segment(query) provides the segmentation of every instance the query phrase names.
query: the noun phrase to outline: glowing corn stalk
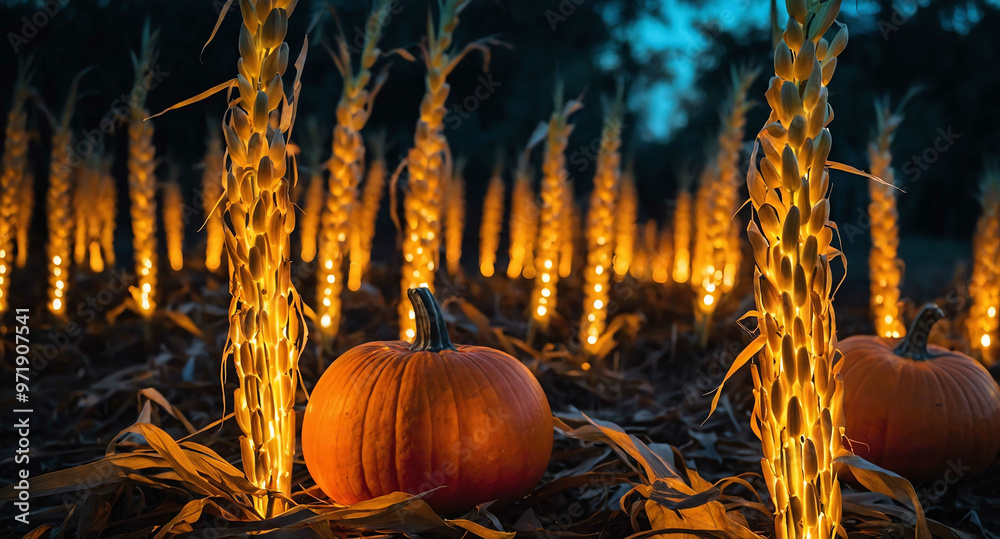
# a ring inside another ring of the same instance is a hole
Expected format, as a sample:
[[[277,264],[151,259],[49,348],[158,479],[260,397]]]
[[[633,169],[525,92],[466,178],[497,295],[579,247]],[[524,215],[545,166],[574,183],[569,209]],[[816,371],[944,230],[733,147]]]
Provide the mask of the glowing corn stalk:
[[[674,281],[680,283],[687,283],[690,277],[691,261],[692,222],[693,216],[692,199],[689,189],[689,180],[687,176],[682,176],[682,180],[679,185],[675,203],[675,209],[673,219],[674,247],[673,245],[674,256],[672,276]]]
[[[0,316],[9,308],[8,295],[14,257],[14,238],[22,233],[18,217],[25,209],[26,201],[20,197],[27,169],[28,134],[26,130],[26,114],[24,108],[29,92],[28,81],[28,66],[21,65],[13,87],[12,105],[9,112],[5,129],[5,140],[2,167],[0,174]],[[26,242],[23,247],[18,243],[18,259],[26,252]]]
[[[309,181],[303,204],[303,214],[299,221],[300,237],[300,256],[303,262],[310,262],[316,257],[320,218],[324,207],[325,195],[323,171],[315,164],[309,167]]]
[[[655,257],[655,253],[658,248],[658,225],[654,219],[648,219],[639,230],[639,235],[634,246],[633,262],[630,266],[630,274],[639,281],[648,281],[652,279],[651,263]],[[667,277],[669,278],[670,267],[665,269]]]
[[[583,317],[581,323],[580,338],[586,352],[594,353],[599,337],[605,331],[614,251],[616,201],[620,176],[621,118],[621,93],[615,104],[609,109],[602,132],[600,149],[597,158],[594,181],[587,218],[587,261],[585,271]]]
[[[869,257],[870,304],[877,335],[897,338],[905,335],[905,327],[899,317],[898,306],[902,273],[902,262],[897,255],[899,241],[897,204],[894,186],[894,174],[891,165],[891,145],[897,128],[902,120],[902,116],[891,111],[886,103],[876,102],[877,128],[876,136],[869,144],[868,149],[872,174],[882,179],[887,185],[874,181],[869,182],[870,203],[868,208],[871,225],[872,246]]]
[[[384,142],[378,138],[369,144],[373,150],[373,158],[369,164],[359,207],[359,212],[351,220],[351,240],[348,288],[353,291],[359,291],[363,275],[369,268],[377,218],[383,193],[385,187],[387,170],[384,154]]]
[[[166,239],[168,259],[170,266],[175,272],[183,269],[183,238],[184,234],[183,199],[179,184],[175,181],[167,181],[163,187],[163,220]]]
[[[738,276],[742,274],[741,268],[743,257],[743,237],[742,232],[744,229],[740,219],[734,219],[729,228],[729,247],[726,251],[723,273],[723,277],[720,289],[722,293],[726,293],[733,289],[738,280]]]
[[[109,187],[110,169],[110,159],[92,155],[83,166],[75,171],[76,184],[73,191],[74,223],[74,262],[79,266],[89,260],[89,266],[92,272],[102,272],[105,266],[105,256],[102,252],[106,241],[106,228],[115,216],[114,200],[108,200],[115,196],[112,178]],[[111,264],[114,260],[113,250],[109,256]],[[114,225],[112,221],[111,226],[112,236]]]
[[[628,272],[633,259],[633,255],[636,238],[638,204],[634,176],[629,165],[621,177],[619,193],[615,208],[614,257],[613,266],[616,280],[621,280]]]
[[[224,166],[224,157],[218,130],[213,123],[209,128],[209,134],[206,153],[203,161],[202,192],[203,211],[205,215],[206,245],[205,266],[211,271],[217,271],[221,264],[221,256],[225,241],[223,228],[222,209],[219,200],[223,193],[223,183],[226,173]]]
[[[972,301],[968,318],[966,323],[972,350],[978,355],[987,366],[993,365],[1000,355],[997,351],[1000,346],[1000,279],[1000,170],[996,164],[988,167],[982,182],[980,199],[984,211],[979,219],[973,244],[974,254],[974,262],[970,290]]]
[[[563,206],[564,210],[562,215],[558,263],[558,273],[560,278],[566,278],[571,275],[575,257],[578,253],[577,245],[581,223],[580,211],[575,201],[572,183],[567,183],[564,191],[565,201]]]
[[[322,143],[322,139],[319,130],[319,125],[315,118],[309,118],[307,125],[307,136],[312,142],[308,155],[309,161],[305,170],[308,174],[309,179],[304,198],[301,202],[302,215],[298,222],[300,242],[300,257],[303,262],[311,262],[316,256],[320,222],[325,200],[324,173],[326,166],[319,163]],[[293,200],[299,201],[301,186],[297,185],[292,194]],[[303,175],[300,168],[299,176]]]
[[[111,174],[112,160],[110,155],[102,159],[99,164],[99,193],[97,206],[101,215],[101,221],[98,240],[91,243],[91,263],[93,268],[94,258],[94,252],[98,247],[103,255],[103,260],[106,265],[114,266],[116,259],[114,248],[114,237],[116,226],[118,193],[114,176]]]
[[[453,42],[453,33],[458,25],[460,12],[469,4],[470,0],[443,0],[440,4],[441,9],[437,28],[429,21],[427,41],[421,52],[427,69],[425,93],[421,103],[414,144],[407,155],[408,191],[404,200],[405,224],[403,228],[403,262],[400,298],[406,297],[408,289],[424,287],[434,291],[434,273],[437,268],[441,239],[443,188],[447,179],[444,175],[447,145],[442,128],[450,86],[446,82],[447,77],[466,53],[474,48],[488,52],[482,44],[474,43],[456,54],[449,52]],[[415,314],[409,302],[400,300],[398,308],[401,339],[410,340],[415,336]]]
[[[740,154],[745,130],[745,116],[750,105],[747,99],[747,91],[758,75],[757,71],[734,72],[732,76],[732,92],[718,137],[718,150],[715,163],[704,171],[700,177],[696,205],[697,226],[692,264],[692,275],[691,284],[696,296],[695,305],[702,338],[706,339],[711,317],[723,292],[729,291],[735,283],[736,273],[739,263],[742,229],[734,225],[733,217],[739,206],[739,186],[742,179],[738,178]]]
[[[284,41],[288,20],[296,0],[257,1],[242,0],[237,86],[239,93],[223,126],[230,163],[225,186],[224,210],[228,216],[224,227],[231,291],[229,346],[224,355],[233,358],[240,383],[234,395],[235,416],[243,434],[240,439],[243,467],[249,481],[262,489],[287,496],[291,489],[292,458],[295,452],[295,403],[299,356],[306,337],[301,300],[292,283],[290,234],[296,223],[290,193],[293,187],[287,166],[286,137],[293,127],[299,85],[295,84],[292,96],[287,96],[282,78],[288,64],[289,47]],[[254,498],[256,509],[263,517],[282,512],[285,504],[280,497],[269,495]],[[295,66],[300,71],[305,57],[300,57]]]
[[[156,227],[156,205],[155,148],[153,144],[153,123],[144,119],[150,115],[145,108],[146,91],[134,91],[130,102],[128,164],[128,176],[135,270],[138,284],[130,288],[133,299],[143,315],[148,317],[156,309],[158,262]],[[155,49],[156,34],[150,34],[148,26],[144,29],[139,58],[133,57],[135,72],[134,89],[144,89],[144,75],[154,61],[157,53]]]
[[[659,284],[664,284],[671,278],[671,269],[677,269],[673,263],[674,253],[674,244],[676,240],[676,234],[671,232],[670,228],[665,226],[657,234],[655,226],[655,221],[653,225],[648,227],[647,232],[647,241],[649,246],[650,258],[651,277],[653,281]]]
[[[765,95],[772,112],[758,139],[764,155],[757,168],[755,152],[747,179],[749,193],[757,218],[747,227],[756,265],[755,290],[759,335],[738,360],[742,363],[758,351],[762,352],[752,370],[755,402],[751,425],[763,445],[762,472],[775,508],[775,537],[827,539],[837,535],[842,510],[841,491],[832,460],[842,454],[843,412],[843,385],[838,373],[842,363],[837,347],[835,316],[830,300],[834,279],[830,269],[830,257],[839,254],[831,245],[833,230],[829,217],[829,177],[826,166],[832,140],[827,124],[833,119],[826,86],[834,73],[837,58],[847,44],[847,29],[843,25],[830,44],[823,37],[839,13],[840,1],[786,0],[789,19],[781,42],[774,48],[774,76]]]
[[[47,254],[49,267],[48,280],[49,311],[60,318],[65,315],[66,295],[70,284],[69,273],[72,251],[73,232],[72,183],[73,168],[70,164],[72,140],[70,125],[76,98],[76,90],[80,75],[73,80],[65,105],[61,122],[56,128],[52,141],[52,149],[49,173],[49,186],[46,195],[46,211],[48,230]]]
[[[337,124],[333,131],[332,155],[327,162],[328,176],[328,190],[321,216],[318,256],[317,291],[318,300],[317,311],[321,333],[328,338],[336,334],[339,329],[341,316],[341,294],[345,280],[344,273],[349,247],[350,221],[356,198],[356,190],[362,179],[365,153],[364,141],[360,134],[371,113],[373,101],[384,81],[384,75],[372,82],[371,69],[380,53],[377,44],[384,26],[388,2],[380,1],[370,16],[359,64],[355,73],[346,37],[338,36],[337,49],[332,56],[335,64],[344,79],[342,94],[337,104]]]
[[[530,146],[518,160],[511,200],[510,228],[510,240],[508,249],[509,259],[507,270],[507,276],[513,279],[522,275],[529,279],[534,277],[534,247],[537,235],[539,213],[532,185],[533,179],[529,159]]]
[[[450,275],[455,276],[459,274],[461,268],[460,263],[465,223],[465,191],[463,173],[463,165],[459,162],[455,167],[452,177],[446,186],[445,229],[445,246],[447,269]]]
[[[18,200],[18,207],[16,218],[16,225],[17,257],[16,264],[18,268],[24,268],[27,263],[29,240],[29,234],[35,201],[34,188],[34,176],[30,170],[25,170],[22,180]],[[10,272],[8,267],[3,277],[6,282]],[[0,288],[7,285],[0,283]]]
[[[555,96],[555,108],[549,120],[546,135],[546,149],[542,164],[541,202],[540,217],[534,255],[535,277],[531,303],[533,321],[546,330],[557,303],[556,286],[559,278],[560,258],[564,253],[563,244],[573,240],[564,236],[566,229],[571,227],[567,204],[571,199],[571,187],[568,182],[564,154],[573,126],[568,123],[568,117],[583,106],[578,100],[572,100],[563,105],[562,86],[558,83]]]
[[[495,266],[503,224],[504,202],[505,189],[503,179],[503,169],[502,158],[498,156],[483,204],[480,232],[480,249],[479,254],[481,274],[485,277],[494,276]]]

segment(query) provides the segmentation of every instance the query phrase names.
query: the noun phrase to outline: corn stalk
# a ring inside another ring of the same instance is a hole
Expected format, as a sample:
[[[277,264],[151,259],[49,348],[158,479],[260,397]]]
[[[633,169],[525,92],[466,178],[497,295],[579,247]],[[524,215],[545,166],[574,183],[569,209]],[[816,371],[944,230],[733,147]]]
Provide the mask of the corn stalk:
[[[370,264],[374,234],[382,196],[385,187],[387,170],[384,153],[384,142],[380,137],[369,143],[373,151],[373,157],[369,163],[360,205],[360,214],[351,219],[351,240],[348,288],[353,291],[359,291],[364,273],[368,271]]]
[[[434,292],[435,271],[438,267],[441,242],[443,187],[447,179],[447,141],[443,132],[443,120],[447,111],[446,102],[450,89],[446,79],[463,57],[471,50],[481,50],[488,61],[488,50],[483,43],[474,42],[455,54],[449,52],[453,42],[453,34],[459,22],[459,14],[472,0],[443,0],[440,4],[439,21],[437,27],[428,18],[427,41],[421,52],[427,69],[425,93],[421,103],[413,149],[409,150],[406,162],[408,178],[407,183],[408,192],[403,203],[405,222],[402,231],[403,262],[400,298],[405,297],[409,288],[427,288]],[[400,332],[400,339],[409,340],[415,336],[415,313],[409,302],[401,300],[398,305]]]
[[[529,279],[534,277],[534,255],[539,216],[539,209],[536,203],[536,197],[532,186],[534,182],[529,159],[530,146],[519,158],[516,170],[511,200],[511,206],[509,230],[510,240],[508,248],[509,260],[506,273],[508,277],[512,279],[522,276]]]
[[[974,259],[970,288],[972,302],[966,324],[971,348],[981,359],[985,365],[992,366],[1000,356],[997,351],[1000,346],[1000,279],[1000,168],[994,164],[988,166],[981,184],[980,199],[983,211],[979,219],[973,243]]]
[[[344,269],[348,255],[351,213],[356,199],[356,190],[363,176],[365,150],[364,141],[360,133],[370,117],[373,101],[385,80],[384,73],[373,81],[371,69],[381,52],[377,46],[386,19],[389,2],[382,0],[375,7],[370,16],[358,67],[355,72],[347,41],[342,32],[338,35],[336,51],[331,51],[331,56],[343,79],[343,90],[336,109],[337,124],[333,131],[332,155],[327,162],[328,176],[328,192],[321,215],[318,254],[317,291],[318,299],[317,312],[321,334],[328,339],[339,331],[341,315],[341,293],[345,282]]]
[[[5,130],[5,140],[2,164],[3,168],[0,174],[0,317],[9,309],[8,296],[14,257],[15,237],[22,233],[18,217],[27,202],[21,196],[27,170],[28,135],[26,128],[27,117],[25,107],[29,92],[29,67],[22,65],[14,82],[11,108],[8,114]],[[26,241],[23,246],[18,242],[18,258],[26,255]]]
[[[242,432],[240,440],[244,470],[249,480],[268,494],[255,498],[255,508],[263,517],[282,512],[291,489],[292,460],[295,452],[295,403],[299,355],[306,338],[301,299],[291,281],[291,258],[290,235],[296,224],[290,193],[294,184],[285,144],[293,126],[300,87],[297,77],[289,100],[282,78],[288,65],[289,47],[284,41],[289,16],[295,4],[295,0],[258,1],[240,0],[243,23],[240,30],[237,86],[239,95],[230,106],[227,120],[223,125],[229,165],[222,205],[228,217],[224,230],[231,290],[229,346],[224,354],[234,360],[240,386],[235,390],[235,415]],[[295,64],[300,74],[304,54]]]
[[[70,164],[73,139],[70,124],[74,109],[78,84],[82,73],[74,78],[65,103],[60,124],[56,126],[52,141],[52,150],[49,171],[49,186],[46,195],[46,213],[48,229],[47,255],[49,268],[48,279],[49,311],[59,318],[65,317],[66,297],[70,283],[69,274],[72,251],[73,230],[72,199],[72,180],[73,168]]]
[[[163,219],[169,265],[175,271],[180,271],[183,267],[183,250],[184,222],[183,199],[180,187],[176,180],[170,180],[163,185]]]
[[[205,264],[207,269],[214,271],[218,270],[221,265],[221,257],[225,241],[223,227],[222,210],[218,204],[223,191],[223,184],[226,174],[224,166],[224,156],[218,129],[213,123],[208,129],[209,133],[206,152],[203,162],[204,169],[202,175],[202,196],[203,210],[205,214],[206,246]]]
[[[146,95],[144,79],[146,71],[156,58],[156,34],[150,34],[148,26],[144,28],[139,57],[132,57],[135,74],[129,117],[128,177],[132,228],[134,261],[138,285],[129,288],[137,307],[144,316],[150,316],[156,307],[157,294],[158,254],[156,232],[156,205],[155,148],[153,144],[153,123],[145,120],[149,115],[144,102]]]
[[[638,201],[633,170],[631,164],[625,170],[621,177],[619,193],[615,211],[614,254],[613,264],[616,280],[622,280],[628,273],[633,260],[636,238]]]
[[[767,124],[757,136],[764,155],[758,167],[755,150],[747,179],[748,189],[756,217],[747,227],[756,265],[755,277],[756,317],[760,334],[737,359],[730,373],[760,351],[752,371],[755,399],[751,425],[763,445],[762,473],[775,509],[775,537],[828,539],[843,531],[840,525],[842,499],[833,459],[844,453],[841,443],[843,431],[843,384],[838,374],[843,362],[837,348],[836,324],[831,298],[834,284],[829,260],[842,254],[831,245],[835,225],[830,220],[828,158],[833,138],[826,127],[833,118],[827,88],[849,35],[842,25],[831,43],[823,37],[839,13],[840,1],[787,0],[788,22],[781,42],[774,49],[774,73],[765,96],[772,110]]]
[[[584,305],[580,331],[580,339],[586,352],[591,354],[596,351],[598,340],[605,329],[608,310],[615,231],[615,206],[621,172],[620,155],[622,120],[621,103],[621,93],[607,112],[601,138],[601,144],[598,155],[586,226],[587,244],[587,263],[584,275]]]
[[[696,200],[696,224],[691,285],[695,292],[695,307],[703,339],[707,338],[711,317],[717,306],[722,293],[732,288],[735,281],[740,249],[742,229],[733,225],[739,201],[739,164],[745,129],[745,115],[751,104],[747,101],[747,91],[758,75],[757,71],[733,71],[731,95],[717,140],[718,149],[714,165],[701,175]],[[727,267],[730,278],[726,279]]]
[[[875,138],[869,142],[868,150],[872,174],[882,179],[886,183],[869,182],[870,203],[868,207],[871,226],[872,245],[869,257],[870,305],[877,334],[885,337],[898,338],[905,335],[906,329],[899,316],[900,283],[902,279],[902,261],[898,257],[899,234],[898,227],[898,214],[892,163],[891,145],[897,128],[903,119],[901,115],[890,110],[887,103],[876,102],[877,129]]]
[[[445,191],[445,242],[446,262],[448,273],[452,276],[457,276],[461,269],[460,265],[465,224],[465,190],[463,172],[464,164],[460,162],[455,165],[451,178],[447,183]]]
[[[543,175],[540,195],[541,201],[540,218],[534,256],[535,268],[535,278],[531,302],[532,308],[531,313],[533,321],[543,329],[547,329],[549,322],[557,304],[556,286],[560,275],[560,258],[564,253],[564,243],[573,241],[563,236],[567,228],[568,212],[567,201],[572,199],[566,193],[572,191],[567,178],[564,155],[573,126],[568,123],[568,117],[583,106],[579,100],[572,100],[563,104],[562,83],[558,83],[555,95],[555,108],[549,120],[546,135],[546,148],[542,166]]]
[[[481,217],[479,259],[481,274],[485,277],[493,277],[495,270],[495,266],[503,224],[504,202],[505,188],[503,178],[503,167],[502,154],[499,154],[485,195]]]

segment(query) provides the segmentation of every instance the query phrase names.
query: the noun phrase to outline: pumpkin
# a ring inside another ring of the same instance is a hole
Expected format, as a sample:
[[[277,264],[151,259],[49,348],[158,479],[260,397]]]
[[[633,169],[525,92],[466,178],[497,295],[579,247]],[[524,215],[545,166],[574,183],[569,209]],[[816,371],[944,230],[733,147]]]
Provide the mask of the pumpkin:
[[[927,343],[931,326],[945,315],[934,303],[922,308],[906,336],[901,339],[885,339],[873,336],[854,336],[841,341],[840,349],[844,356],[844,365],[841,372],[844,382],[845,433],[855,453],[872,462],[916,482],[949,477],[945,473],[969,475],[981,472],[992,462],[1000,448],[1000,388],[983,366],[965,354]]]
[[[323,492],[340,504],[350,504],[398,491],[416,494],[434,490],[424,498],[437,512],[448,515],[460,514],[490,500],[510,501],[524,496],[535,486],[547,468],[553,444],[553,420],[547,399],[532,373],[520,362],[504,352],[481,346],[452,345],[440,308],[429,289],[416,287],[407,292],[415,311],[416,331],[413,344],[403,341],[371,342],[354,347],[337,359],[323,374],[312,392],[302,423],[302,450],[309,472]]]

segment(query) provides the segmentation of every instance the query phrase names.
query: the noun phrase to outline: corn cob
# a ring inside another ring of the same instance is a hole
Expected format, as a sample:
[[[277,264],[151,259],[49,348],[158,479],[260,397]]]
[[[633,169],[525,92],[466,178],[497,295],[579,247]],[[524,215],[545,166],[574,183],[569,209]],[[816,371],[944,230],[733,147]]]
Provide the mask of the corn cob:
[[[421,103],[414,144],[407,155],[408,192],[404,200],[405,225],[403,229],[403,263],[400,298],[405,298],[409,288],[427,288],[434,292],[434,273],[438,266],[441,241],[442,207],[445,162],[448,152],[446,139],[443,133],[443,121],[446,110],[446,102],[450,88],[445,80],[470,47],[486,51],[483,45],[475,43],[456,54],[449,53],[460,13],[472,0],[441,0],[438,28],[429,21],[427,43],[422,51],[427,70],[425,93]],[[401,339],[408,340],[415,336],[415,314],[410,303],[401,299],[398,306]]]
[[[997,330],[1000,326],[1000,169],[995,163],[988,166],[981,185],[980,201],[984,210],[979,219],[973,244],[974,256],[973,271],[969,288],[972,296],[972,302],[968,318],[966,323],[972,350],[979,356],[985,365],[992,366],[1000,356],[997,351],[1000,346],[1000,335]]]
[[[445,246],[447,270],[451,276],[457,276],[461,269],[460,265],[465,224],[465,193],[463,173],[463,164],[459,161],[454,168],[452,176],[445,189]]]
[[[843,385],[838,373],[843,362],[837,348],[835,316],[830,299],[834,280],[830,270],[830,256],[839,254],[831,245],[833,231],[829,216],[829,176],[826,166],[832,140],[827,126],[833,117],[827,87],[836,67],[836,59],[847,44],[847,29],[842,26],[831,43],[823,37],[839,13],[840,1],[785,0],[789,17],[782,40],[774,49],[774,76],[765,95],[772,112],[758,139],[764,155],[758,166],[752,158],[747,183],[756,218],[747,228],[756,264],[755,289],[759,336],[740,357],[746,358],[761,350],[752,370],[755,400],[751,426],[763,443],[762,473],[775,508],[775,537],[828,539],[837,535],[842,509],[841,492],[833,460],[843,453]]]
[[[180,271],[183,267],[183,240],[184,232],[183,199],[180,186],[174,179],[163,184],[163,220],[166,239],[168,259],[171,268],[175,271]]]
[[[900,284],[902,277],[902,262],[897,256],[899,240],[897,207],[894,183],[894,175],[891,165],[891,146],[895,131],[902,120],[902,116],[890,110],[887,103],[876,102],[877,130],[875,138],[869,143],[868,149],[872,174],[882,179],[885,183],[869,182],[870,203],[868,208],[871,225],[872,245],[869,258],[870,306],[877,334],[886,337],[898,338],[905,335],[906,329],[899,317]]]
[[[137,285],[130,288],[134,301],[143,315],[148,317],[156,308],[158,264],[156,229],[156,205],[155,148],[153,144],[153,123],[144,119],[150,115],[145,108],[145,91],[134,91],[130,104],[128,174],[134,257]],[[144,28],[139,57],[133,56],[135,75],[134,89],[143,89],[145,73],[156,58],[156,33],[150,35],[148,26]]]
[[[376,222],[385,185],[387,170],[384,154],[384,142],[379,137],[369,143],[373,151],[373,157],[369,163],[360,205],[360,214],[351,220],[351,238],[350,261],[348,288],[353,291],[359,290],[364,273],[369,270]]]
[[[495,270],[495,266],[503,225],[505,187],[503,180],[503,174],[502,153],[497,159],[483,204],[480,232],[480,250],[479,254],[481,274],[485,277],[493,277]]]
[[[585,273],[583,316],[579,335],[585,351],[592,353],[605,328],[608,309],[614,242],[616,201],[620,176],[621,116],[621,93],[608,112],[602,132],[587,220],[587,261]]]
[[[231,291],[229,346],[224,354],[234,359],[239,385],[234,394],[235,416],[243,434],[240,439],[243,467],[248,479],[269,494],[254,498],[255,508],[264,517],[282,512],[285,506],[282,497],[290,494],[292,461],[295,450],[295,403],[299,356],[306,337],[301,300],[291,281],[290,233],[295,229],[295,214],[290,195],[295,178],[289,176],[286,136],[293,127],[299,87],[296,83],[290,100],[282,79],[288,63],[289,47],[284,41],[289,16],[295,6],[295,0],[240,0],[243,22],[241,26],[237,84],[239,93],[223,126],[230,164],[225,187],[224,211],[229,215],[224,227]],[[304,58],[295,64],[300,69]]]
[[[511,202],[511,208],[509,229],[510,239],[508,250],[509,256],[507,271],[507,276],[513,279],[522,275],[526,278],[534,278],[534,249],[537,233],[539,211],[532,186],[534,182],[529,159],[530,146],[519,158],[516,170]]]
[[[25,201],[19,198],[27,169],[28,134],[26,130],[27,117],[24,108],[29,92],[28,82],[29,74],[29,66],[22,65],[13,86],[12,106],[9,112],[5,129],[5,140],[3,158],[3,168],[0,174],[0,316],[9,308],[8,295],[14,257],[15,237],[21,235],[18,217],[19,213],[25,211]],[[22,245],[18,243],[18,259],[22,256]]]
[[[224,157],[219,132],[215,124],[209,126],[206,154],[203,161],[202,186],[202,196],[203,210],[205,214],[206,244],[205,267],[211,271],[217,271],[221,264],[221,257],[225,241],[224,236],[221,205],[219,201],[223,191],[223,183],[226,173],[224,166]]]
[[[628,273],[633,260],[634,246],[636,241],[637,215],[638,203],[634,177],[630,163],[621,177],[621,184],[615,210],[614,255],[613,264],[616,280],[622,280]]]
[[[568,117],[583,106],[577,99],[563,104],[561,83],[556,86],[555,108],[549,120],[546,136],[546,148],[542,167],[543,171],[540,218],[534,256],[535,268],[535,279],[532,297],[532,318],[542,329],[546,329],[557,304],[556,287],[560,274],[560,259],[563,254],[564,244],[573,240],[562,236],[571,225],[567,202],[571,200],[572,190],[568,182],[564,155],[573,126],[568,123]]]
[[[342,93],[337,106],[337,124],[333,131],[332,155],[328,161],[328,191],[321,217],[318,257],[318,300],[317,313],[320,317],[320,332],[327,337],[335,335],[339,329],[341,314],[341,293],[344,283],[344,265],[348,255],[351,213],[356,199],[356,189],[362,178],[365,154],[364,141],[359,133],[370,117],[373,101],[385,79],[380,77],[372,83],[371,69],[380,53],[377,44],[380,37],[389,3],[381,0],[371,13],[357,72],[354,72],[348,44],[342,34],[338,39],[338,50],[332,55],[335,63],[344,80]]]

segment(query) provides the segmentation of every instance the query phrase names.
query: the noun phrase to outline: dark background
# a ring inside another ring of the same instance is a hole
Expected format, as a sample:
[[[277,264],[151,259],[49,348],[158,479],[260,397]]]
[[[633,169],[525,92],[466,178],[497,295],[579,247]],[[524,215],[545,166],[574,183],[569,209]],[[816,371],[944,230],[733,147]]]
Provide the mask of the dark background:
[[[506,148],[509,165],[536,125],[550,116],[556,76],[564,78],[567,97],[585,90],[585,109],[574,116],[575,128],[567,154],[578,200],[585,202],[594,168],[575,166],[572,153],[582,154],[600,135],[603,97],[613,94],[617,76],[628,80],[631,104],[624,134],[626,151],[635,155],[641,219],[667,217],[680,170],[696,168],[714,156],[713,142],[719,127],[719,108],[728,93],[731,67],[761,65],[763,73],[749,93],[759,104],[748,113],[748,141],[767,115],[763,94],[771,67],[769,30],[748,25],[707,25],[699,30],[711,44],[698,60],[696,92],[683,100],[687,124],[664,138],[647,137],[639,128],[649,85],[674,75],[665,65],[678,50],[662,51],[641,59],[635,45],[647,37],[634,31],[636,21],[673,16],[656,1],[582,0],[545,1],[475,0],[462,14],[457,43],[494,34],[511,47],[494,47],[490,77],[500,85],[468,117],[447,121],[446,135],[456,156],[466,156],[469,205],[468,252],[474,252],[478,210],[497,149]],[[852,31],[831,86],[831,103],[836,111],[832,159],[868,170],[866,143],[874,128],[873,99],[887,94],[896,102],[915,83],[926,88],[910,104],[893,148],[898,178],[906,192],[900,199],[903,256],[939,260],[966,257],[978,210],[974,197],[986,154],[1000,143],[996,36],[1000,34],[1000,13],[994,0],[940,1],[902,2],[902,11],[893,11],[892,2],[843,3],[841,18]],[[149,94],[148,107],[154,113],[234,76],[239,17],[235,7],[198,63],[198,55],[215,22],[222,0],[130,1],[122,0],[68,1],[15,53],[9,40],[49,2],[0,1],[0,25],[5,37],[0,50],[0,109],[7,112],[17,61],[33,54],[38,68],[33,82],[49,110],[59,113],[71,78],[87,65],[94,69],[83,78],[73,129],[76,136],[96,127],[116,98],[129,91],[134,77],[128,53],[138,47],[144,21],[161,30],[159,65],[165,79]],[[191,205],[202,174],[195,167],[203,156],[207,122],[221,120],[225,101],[219,96],[155,120],[160,178],[175,167]],[[423,90],[424,66],[393,56],[389,80],[376,102],[366,135],[383,130],[388,136],[390,169],[410,145]],[[296,131],[296,140],[309,152],[320,143],[326,159],[341,78],[320,42],[331,42],[336,32],[328,14],[311,34],[299,118],[317,118],[323,141],[309,138],[303,121]],[[867,203],[866,179],[834,172],[833,218],[840,224],[854,276],[862,277],[868,241],[862,214]],[[380,48],[408,47],[413,53],[423,36],[430,3],[423,0],[397,0],[402,8],[389,22]],[[34,104],[29,107],[29,126],[37,134],[30,152],[37,179],[34,235],[38,238],[44,229],[43,202],[52,129]],[[118,250],[123,261],[131,244],[126,209],[125,129],[121,129],[107,141],[114,154],[120,193]],[[452,89],[449,107],[476,92],[483,60],[476,52],[449,77]],[[299,52],[307,25],[324,2],[301,0],[290,22],[288,37],[293,57]],[[365,25],[369,1],[333,2],[349,40]],[[898,168],[927,151],[933,159],[914,181]],[[930,151],[941,129],[961,135],[945,152]],[[392,248],[392,227],[384,210],[379,229],[385,250]],[[766,10],[767,0],[735,2],[737,22],[743,10]],[[697,10],[701,2],[672,2],[673,10]],[[187,225],[188,243],[194,244],[199,221]],[[566,14],[552,25],[553,13]]]

